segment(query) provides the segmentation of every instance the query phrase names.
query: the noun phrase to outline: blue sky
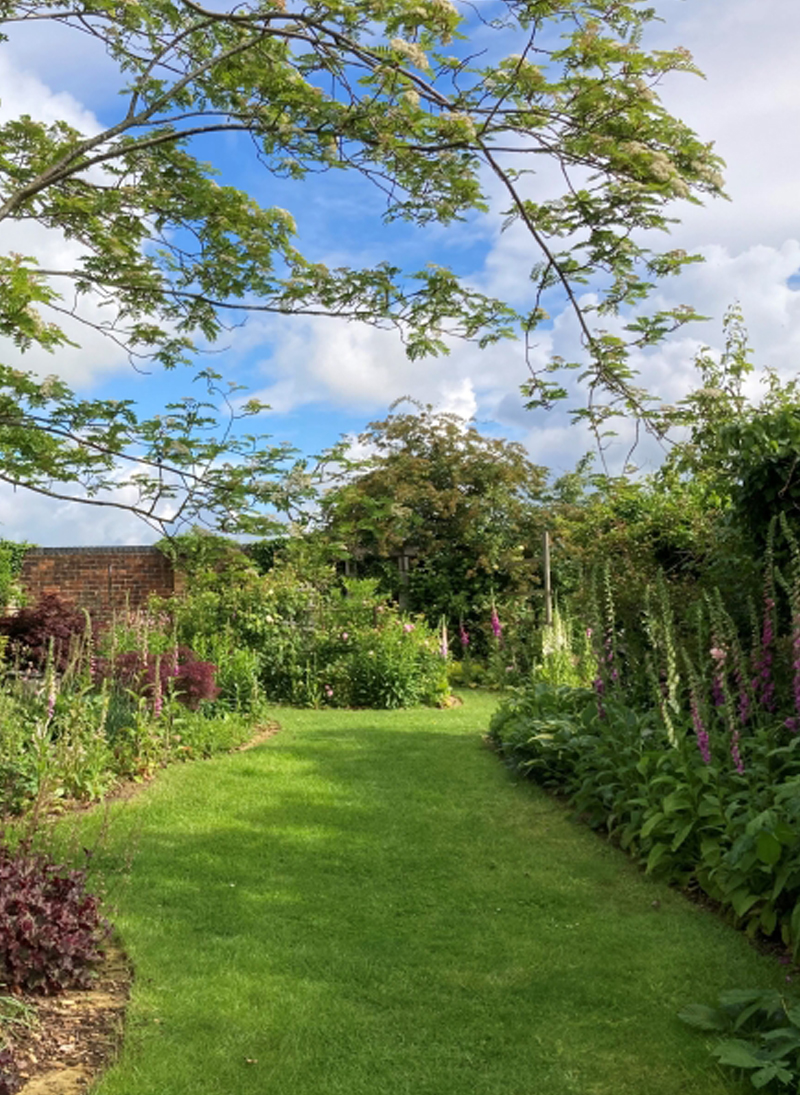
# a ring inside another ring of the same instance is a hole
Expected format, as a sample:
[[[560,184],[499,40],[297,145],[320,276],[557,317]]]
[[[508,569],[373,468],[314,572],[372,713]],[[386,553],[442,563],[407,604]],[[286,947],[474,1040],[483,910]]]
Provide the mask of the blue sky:
[[[769,0],[655,0],[664,22],[651,41],[656,47],[688,46],[708,78],[672,77],[662,90],[664,103],[715,145],[727,163],[726,182],[732,201],[685,209],[668,245],[701,251],[707,261],[660,287],[654,304],[690,303],[712,320],[690,328],[641,362],[644,381],[670,402],[682,396],[693,381],[693,358],[702,345],[720,346],[723,312],[738,300],[750,331],[757,364],[789,375],[800,361],[800,200],[796,197],[800,154],[800,77],[794,50],[800,37],[800,6]],[[395,334],[333,320],[262,316],[221,338],[210,363],[272,405],[257,427],[309,454],[385,415],[391,401],[405,395],[476,418],[487,431],[523,441],[535,459],[563,473],[590,445],[562,412],[533,415],[523,409],[519,389],[527,374],[520,346],[509,343],[482,352],[470,345],[453,345],[450,356],[409,363]],[[518,300],[533,261],[529,239],[514,230],[502,234],[498,210],[447,228],[381,224],[382,197],[344,172],[292,184],[264,178],[235,138],[214,158],[225,165],[224,181],[248,187],[261,202],[287,207],[297,217],[300,249],[329,265],[373,263],[386,259],[414,269],[430,261],[451,266],[488,292]],[[105,57],[61,49],[57,35],[26,27],[0,46],[0,111],[5,118],[25,111],[40,117],[66,116],[88,126],[111,117],[113,73]],[[28,539],[45,546],[147,542],[151,537],[146,528],[119,515],[35,498],[22,492],[0,491],[0,536]],[[49,358],[32,354],[20,360],[6,347],[5,360],[46,372],[57,371],[87,395],[136,399],[147,410],[156,411],[163,400],[190,391],[186,375],[139,377],[101,341],[89,338],[80,349]],[[577,337],[570,315],[557,309],[550,329],[540,333],[540,352],[573,356]],[[1,245],[26,252],[30,241],[21,246],[12,226]],[[37,242],[44,253],[63,244],[44,238]],[[653,465],[658,453],[647,450],[642,457]]]

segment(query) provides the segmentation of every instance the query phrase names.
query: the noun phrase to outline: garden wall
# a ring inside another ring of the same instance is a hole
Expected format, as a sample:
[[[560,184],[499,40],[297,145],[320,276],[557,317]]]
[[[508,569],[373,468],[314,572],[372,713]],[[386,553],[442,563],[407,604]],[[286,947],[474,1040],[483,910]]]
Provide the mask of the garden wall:
[[[127,547],[33,548],[26,553],[21,573],[21,583],[33,603],[44,593],[56,593],[66,601],[91,611],[96,619],[109,619],[115,612],[127,608],[136,609],[145,606],[150,595],[169,596],[180,589],[180,580],[168,559],[155,547]]]

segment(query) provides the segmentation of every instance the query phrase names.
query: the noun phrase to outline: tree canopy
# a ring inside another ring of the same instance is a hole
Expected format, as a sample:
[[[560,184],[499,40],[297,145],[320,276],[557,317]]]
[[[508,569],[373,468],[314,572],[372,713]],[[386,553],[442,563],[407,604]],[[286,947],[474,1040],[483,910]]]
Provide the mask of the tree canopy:
[[[579,363],[552,362],[551,371],[578,366],[592,395],[584,413],[599,432],[610,413],[648,413],[629,361],[629,346],[651,344],[692,316],[690,307],[633,319],[626,340],[603,329],[604,316],[642,304],[655,278],[676,272],[693,257],[675,249],[656,254],[641,240],[669,224],[672,202],[721,193],[720,164],[710,147],[664,109],[655,90],[666,73],[695,70],[686,50],[647,50],[642,43],[654,10],[619,0],[497,0],[481,12],[443,0],[261,0],[207,7],[195,0],[7,0],[0,16],[8,35],[16,23],[56,23],[67,50],[72,35],[90,35],[114,61],[119,81],[118,112],[95,133],[22,115],[0,125],[0,221],[42,225],[79,245],[80,258],[63,268],[42,265],[35,254],[0,255],[0,334],[23,351],[35,344],[57,353],[67,342],[64,315],[100,332],[137,362],[153,360],[168,368],[194,362],[199,343],[212,341],[231,323],[252,312],[335,316],[399,329],[411,357],[443,352],[451,335],[487,342],[506,337],[532,338],[556,292],[571,302],[585,353]],[[226,376],[202,369],[209,394],[173,405],[155,419],[141,420],[129,402],[78,399],[61,381],[24,373],[0,362],[0,478],[17,486],[118,506],[105,492],[127,483],[138,500],[126,505],[161,528],[209,516],[230,532],[260,529],[266,504],[285,506],[305,483],[301,468],[281,487],[275,485],[288,453],[242,433],[236,418],[257,414],[258,405],[231,403]],[[218,184],[208,150],[230,133],[247,135],[264,173],[301,181],[309,172],[356,172],[386,193],[385,218],[445,224],[487,208],[528,233],[531,247],[531,299],[523,310],[489,298],[440,265],[407,271],[387,261],[367,269],[328,268],[298,251],[294,216],[287,209],[263,206],[244,190]],[[548,404],[567,392],[560,376],[530,375],[530,404]],[[534,199],[530,180],[544,162],[556,165],[564,181],[563,192]]]
[[[482,614],[487,618],[494,595],[526,597],[538,583],[541,507],[547,472],[529,460],[522,445],[482,434],[472,424],[454,414],[436,413],[431,406],[416,406],[370,424],[358,440],[372,453],[359,467],[348,469],[346,480],[323,496],[321,510],[322,525],[329,540],[347,551],[367,574],[379,572],[390,592],[398,592],[398,556],[409,555],[411,608],[425,613],[434,626],[442,615],[455,624]]]

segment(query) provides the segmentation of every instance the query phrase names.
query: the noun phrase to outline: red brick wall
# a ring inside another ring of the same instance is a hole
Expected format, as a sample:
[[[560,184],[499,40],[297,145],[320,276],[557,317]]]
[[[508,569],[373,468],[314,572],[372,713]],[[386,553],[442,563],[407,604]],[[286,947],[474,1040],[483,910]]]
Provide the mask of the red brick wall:
[[[97,619],[108,619],[116,610],[144,607],[150,594],[169,596],[179,587],[172,565],[160,551],[153,547],[87,547],[83,548],[34,548],[26,553],[21,574],[21,582],[33,604],[44,593],[56,593],[67,602],[89,609]]]

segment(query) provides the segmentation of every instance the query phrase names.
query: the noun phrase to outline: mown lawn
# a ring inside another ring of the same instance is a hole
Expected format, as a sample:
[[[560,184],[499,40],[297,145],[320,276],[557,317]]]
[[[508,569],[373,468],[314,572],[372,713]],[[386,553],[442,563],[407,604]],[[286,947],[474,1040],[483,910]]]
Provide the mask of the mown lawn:
[[[377,712],[275,710],[283,731],[258,749],[170,769],[134,800],[116,807],[98,865],[108,874],[119,930],[137,969],[122,1060],[97,1085],[98,1095],[561,1095],[711,1095],[748,1090],[712,1065],[704,1038],[680,1024],[675,1012],[689,1000],[711,1002],[723,987],[779,984],[783,973],[714,917],[643,875],[617,851],[570,819],[565,809],[528,784],[518,784],[480,740],[495,701],[490,695],[469,694],[463,707],[445,711]],[[83,823],[98,826],[100,812]]]

